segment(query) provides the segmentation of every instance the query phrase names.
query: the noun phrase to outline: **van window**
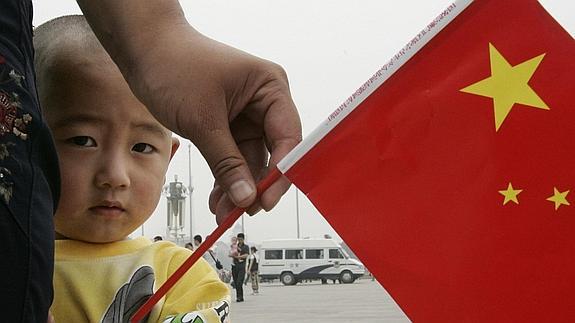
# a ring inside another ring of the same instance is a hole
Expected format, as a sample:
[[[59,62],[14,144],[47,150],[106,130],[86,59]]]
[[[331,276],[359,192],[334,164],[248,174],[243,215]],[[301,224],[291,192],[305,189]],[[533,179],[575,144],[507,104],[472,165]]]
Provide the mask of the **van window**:
[[[282,250],[265,250],[265,259],[273,260],[282,259],[283,259],[283,255]]]
[[[329,258],[332,259],[344,259],[344,257],[340,250],[338,249],[329,249]]]
[[[305,252],[306,259],[323,259],[324,257],[324,250],[322,249],[306,249]]]
[[[303,250],[299,249],[297,250],[285,250],[285,258],[288,259],[302,259],[303,257]]]

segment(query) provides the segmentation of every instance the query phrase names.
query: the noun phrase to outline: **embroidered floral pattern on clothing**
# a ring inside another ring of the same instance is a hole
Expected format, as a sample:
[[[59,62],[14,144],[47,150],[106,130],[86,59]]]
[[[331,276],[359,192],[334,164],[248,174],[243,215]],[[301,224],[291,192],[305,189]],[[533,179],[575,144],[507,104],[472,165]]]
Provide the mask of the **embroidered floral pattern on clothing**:
[[[22,88],[22,81],[26,79],[25,78],[24,76],[17,73],[12,69],[9,73],[10,78],[20,87]]]
[[[6,62],[5,58],[0,55],[0,85],[5,85],[4,89],[0,89],[0,162],[10,158],[10,149],[17,145],[12,141],[15,137],[25,142],[28,138],[27,128],[32,123],[32,117],[29,113],[24,113],[20,99],[18,94],[6,88],[12,88],[15,92],[19,89],[14,89],[14,85],[23,90],[25,90],[22,85],[25,77],[12,69],[8,72],[9,67],[5,64]],[[0,164],[0,197],[7,203],[9,203],[13,193],[13,187],[12,174],[11,170]]]
[[[28,114],[20,115],[21,105],[18,99],[18,95],[15,93],[9,94],[3,91],[0,91],[0,137],[8,133],[12,133],[22,140],[27,140],[26,126],[32,121],[32,117]]]
[[[9,180],[9,175],[11,175],[11,173],[7,168],[1,167],[0,168],[0,197],[3,198],[6,203],[10,203],[9,202],[12,196],[13,189],[13,185],[14,183]]]

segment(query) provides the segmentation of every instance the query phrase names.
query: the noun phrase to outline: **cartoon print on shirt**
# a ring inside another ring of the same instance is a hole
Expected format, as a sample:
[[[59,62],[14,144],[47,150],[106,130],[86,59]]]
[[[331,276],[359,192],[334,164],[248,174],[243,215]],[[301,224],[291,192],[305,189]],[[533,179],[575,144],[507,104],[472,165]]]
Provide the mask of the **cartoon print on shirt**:
[[[228,302],[224,301],[222,301],[220,305],[214,308],[214,309],[218,315],[219,318],[221,323],[229,322],[228,321],[228,319],[230,310]]]
[[[140,307],[143,304],[152,296],[155,277],[152,267],[148,266],[141,266],[132,276],[129,282],[123,285],[117,292],[113,301],[108,308],[101,322],[104,323],[117,323],[128,322],[130,319]],[[148,320],[149,314],[143,319],[144,322]]]
[[[182,314],[175,316],[171,316],[166,319],[163,323],[203,323],[208,322],[197,312],[191,312],[189,313]]]
[[[168,317],[163,323],[204,323],[208,321],[198,312],[189,312],[191,313],[186,313]],[[229,314],[229,305],[227,301],[222,301],[216,305],[217,306],[212,307],[219,319],[219,322],[224,323],[230,322],[228,321]]]

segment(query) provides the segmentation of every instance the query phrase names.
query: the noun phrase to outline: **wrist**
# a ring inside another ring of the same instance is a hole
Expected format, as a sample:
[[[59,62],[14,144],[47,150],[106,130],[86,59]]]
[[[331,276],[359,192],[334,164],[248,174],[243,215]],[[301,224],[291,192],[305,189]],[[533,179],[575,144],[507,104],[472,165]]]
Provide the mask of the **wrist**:
[[[194,55],[193,50],[193,44],[199,41],[203,36],[186,22],[162,27],[151,36],[144,37],[133,42],[130,52],[135,53],[124,56],[121,71],[134,94],[161,123],[180,135],[191,139],[190,135],[184,131],[188,129],[179,127],[181,120],[187,119],[185,110],[172,109],[181,102],[170,102],[170,100],[183,98],[166,97],[166,93],[171,93],[172,89],[176,89],[182,86],[181,81],[183,75],[189,75],[191,69],[189,63]],[[170,67],[177,62],[182,62],[178,70]],[[190,129],[195,129],[195,124],[188,124]]]
[[[146,49],[151,42],[174,26],[188,24],[178,0],[149,0],[145,1],[135,0],[101,0],[97,1],[89,0],[76,0],[86,18],[100,41],[114,60],[121,68],[132,65],[133,61],[141,54],[141,49]]]
[[[154,69],[166,64],[170,64],[174,62],[174,55],[173,51],[175,44],[179,44],[193,37],[197,33],[185,20],[166,24],[159,24],[155,30],[144,33],[130,40],[129,44],[125,44],[125,50],[117,55],[115,59],[122,73],[130,85],[139,84],[143,84],[147,87],[152,88],[155,86],[153,82],[154,76],[159,72]],[[167,60],[173,60],[168,63]]]

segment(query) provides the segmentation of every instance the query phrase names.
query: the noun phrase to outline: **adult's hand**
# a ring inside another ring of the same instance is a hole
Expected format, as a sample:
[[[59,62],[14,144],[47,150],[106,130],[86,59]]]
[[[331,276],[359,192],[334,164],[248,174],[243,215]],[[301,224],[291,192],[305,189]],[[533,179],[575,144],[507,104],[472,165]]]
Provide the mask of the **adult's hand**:
[[[210,210],[217,215],[218,222],[235,206],[250,207],[250,213],[254,213],[261,207],[266,210],[271,209],[290,186],[286,178],[282,178],[262,195],[260,201],[256,201],[255,181],[264,176],[268,167],[274,167],[301,139],[301,128],[296,109],[290,95],[287,77],[279,66],[214,41],[196,32],[190,26],[182,26],[180,31],[173,30],[169,33],[173,38],[162,38],[162,44],[153,51],[148,51],[143,70],[130,78],[134,90],[160,121],[179,134],[191,140],[205,157],[215,177],[215,185],[209,200]],[[164,65],[158,62],[159,57],[166,60]]]
[[[273,185],[256,201],[255,181],[263,177],[269,167],[274,167],[301,139],[301,126],[295,105],[292,100],[286,75],[283,69],[276,64],[256,57],[210,39],[193,29],[185,20],[177,1],[151,0],[144,2],[137,0],[102,0],[98,1],[78,0],[97,35],[119,67],[136,95],[160,121],[170,129],[193,142],[208,162],[215,178],[215,184],[209,200],[210,210],[215,213],[218,222],[223,221],[224,216],[236,206],[249,208],[248,213],[255,213],[260,207],[266,210],[272,209],[289,187],[288,179],[282,178]]]

